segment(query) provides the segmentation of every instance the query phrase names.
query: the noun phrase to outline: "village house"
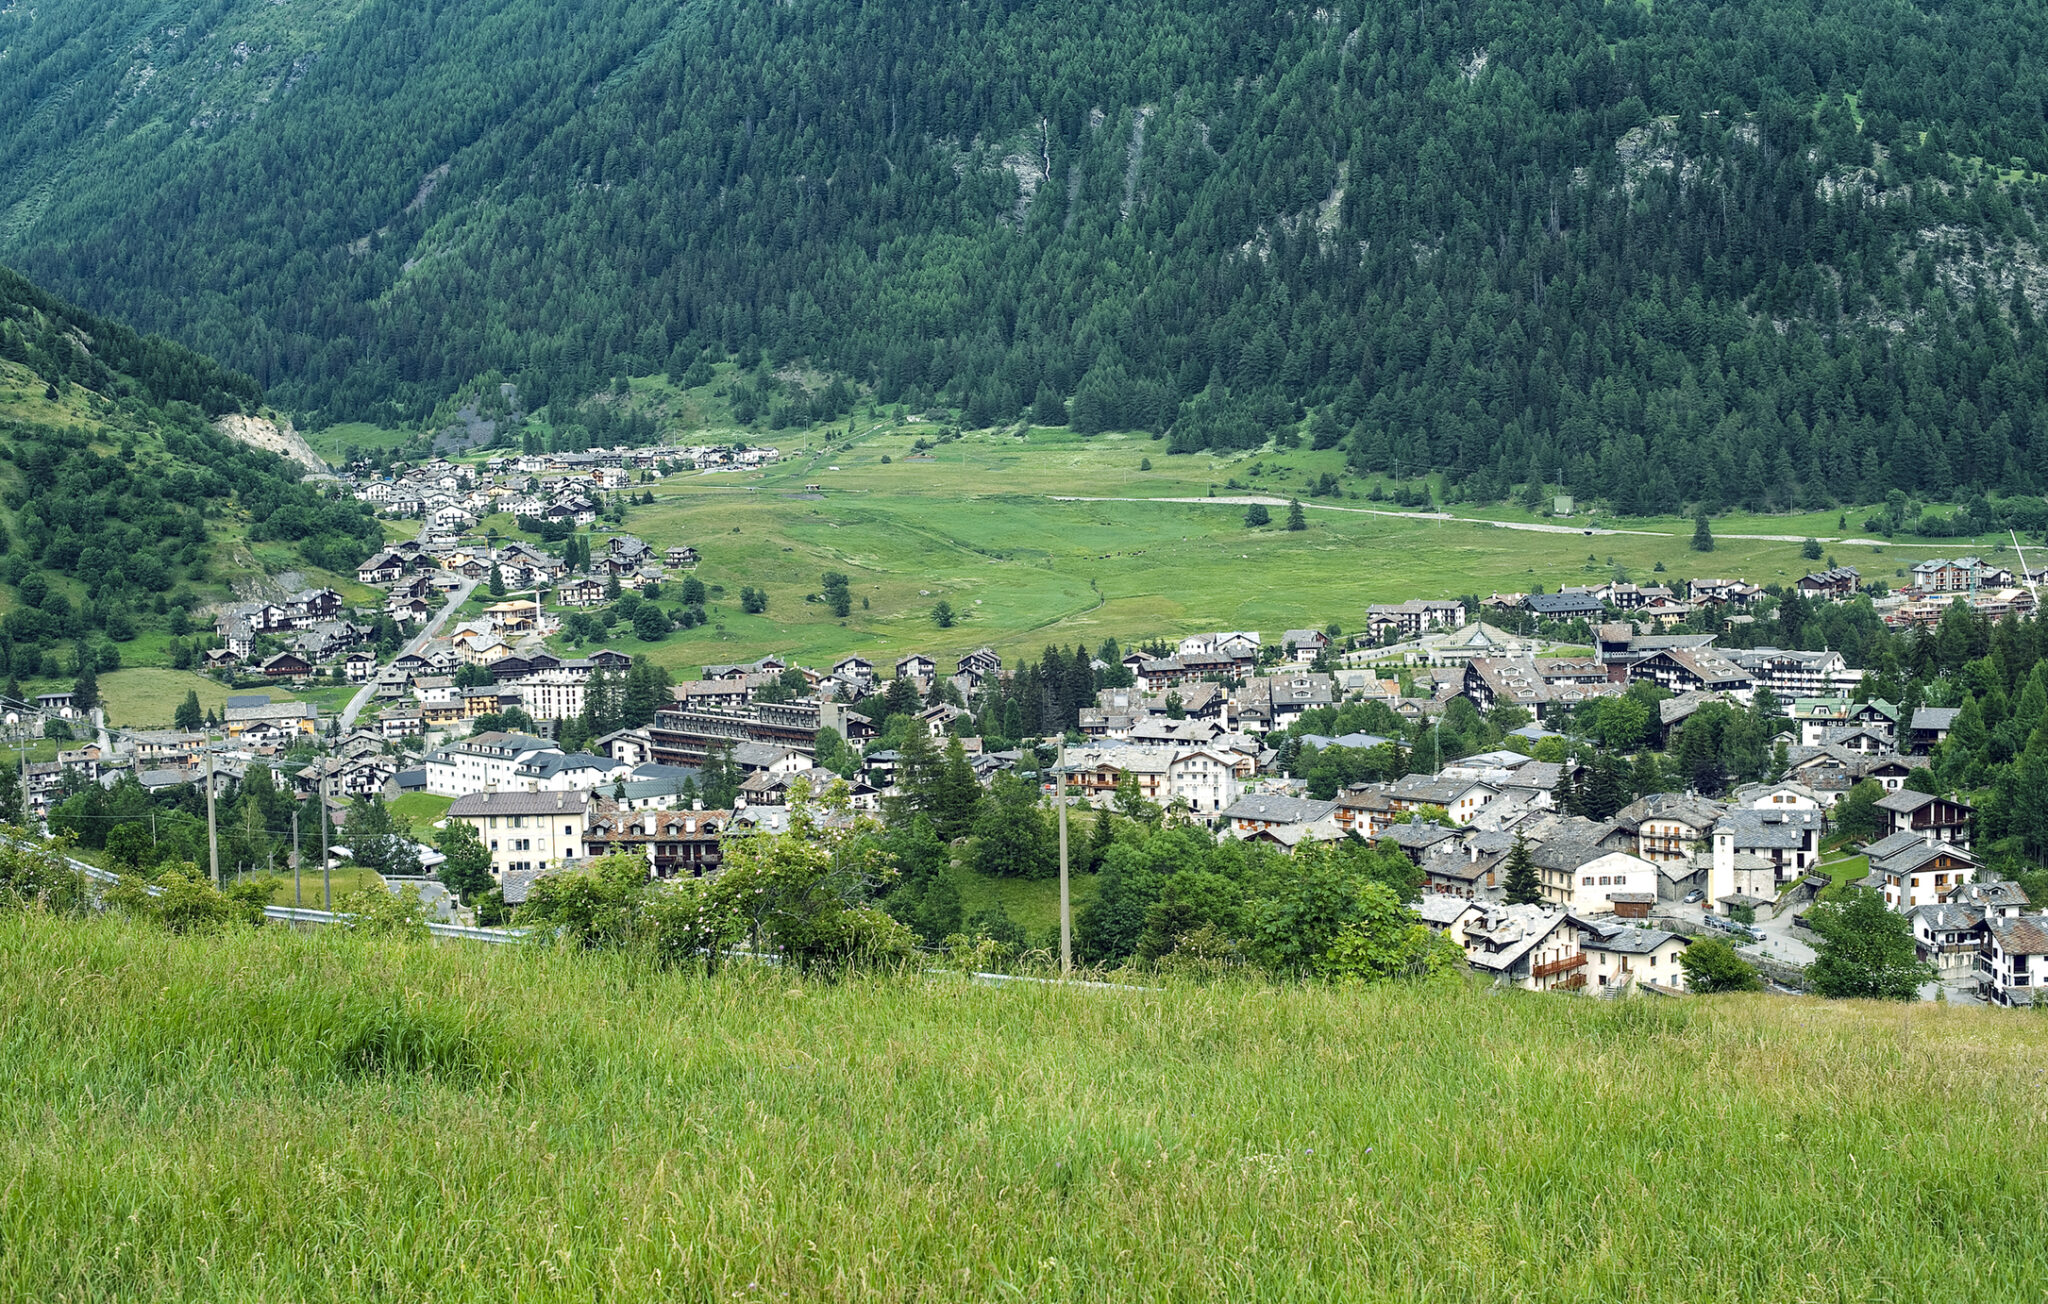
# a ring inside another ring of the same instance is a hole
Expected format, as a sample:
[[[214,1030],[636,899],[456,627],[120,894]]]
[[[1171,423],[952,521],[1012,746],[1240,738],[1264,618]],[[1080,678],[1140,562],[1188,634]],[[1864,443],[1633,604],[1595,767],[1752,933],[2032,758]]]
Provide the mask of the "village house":
[[[529,735],[496,731],[477,734],[467,739],[429,751],[423,762],[427,780],[427,792],[456,798],[499,789],[516,790],[525,786],[516,782],[518,764],[535,754],[561,751],[553,742]],[[422,704],[430,720],[435,703]]]
[[[601,798],[593,804],[583,836],[585,857],[593,858],[620,853],[639,854],[648,860],[650,878],[700,877],[717,872],[722,862],[722,836],[731,819],[730,811],[691,809],[622,811]]]
[[[1464,931],[1468,965],[1478,973],[1493,977],[1498,984],[1538,991],[1578,990],[1587,986],[1586,968],[1588,959],[1579,942],[1593,931],[1564,910],[1544,904],[1488,907],[1483,920],[1464,923]]]
[[[491,855],[493,877],[504,883],[510,875],[532,876],[557,868],[572,867],[583,859],[583,836],[592,799],[587,792],[476,791],[459,797],[450,805],[446,818],[470,825]]]
[[[1979,866],[1970,852],[1961,846],[1931,840],[1909,831],[1892,834],[1868,846],[1870,874],[1860,882],[1881,892],[1888,908],[1904,914],[1919,905],[1936,903],[1946,897],[1952,887],[1972,881]]]
[[[1612,995],[1636,986],[1649,986],[1670,991],[1686,991],[1685,975],[1679,961],[1691,941],[1675,933],[1617,923],[1602,926],[1594,921],[1584,921],[1593,924],[1579,938],[1580,949],[1592,961],[1586,969],[1590,992]]]
[[[1707,842],[1715,824],[1725,812],[1725,807],[1697,796],[1657,792],[1638,799],[1617,812],[1612,823],[1633,838],[1635,856],[1652,863],[1690,860],[1696,848]]]
[[[1441,628],[1454,629],[1464,626],[1467,612],[1461,602],[1444,600],[1418,600],[1394,604],[1370,604],[1367,610],[1366,632],[1370,639],[1377,642],[1392,634],[1408,637],[1419,635],[1427,630]],[[1317,646],[1310,652],[1322,650]]]
[[[1879,834],[1885,836],[1902,832],[1911,832],[1929,841],[1955,844],[1966,850],[1970,849],[1973,808],[1961,802],[1909,789],[1888,793],[1875,803],[1879,816]]]
[[[2041,989],[2048,984],[2048,916],[2038,914],[1985,919],[1983,927],[1987,936],[1975,962],[1980,994],[1987,1000],[2000,1005],[2031,1005],[2039,1002]]]
[[[1809,573],[1798,581],[1797,588],[1801,596],[1829,599],[1838,599],[1854,596],[1860,584],[1860,573],[1853,567],[1837,567],[1828,570]]]
[[[1960,708],[1917,707],[1910,719],[1906,749],[1912,755],[1928,755],[1934,747],[1946,739],[1951,731],[1960,712]]]

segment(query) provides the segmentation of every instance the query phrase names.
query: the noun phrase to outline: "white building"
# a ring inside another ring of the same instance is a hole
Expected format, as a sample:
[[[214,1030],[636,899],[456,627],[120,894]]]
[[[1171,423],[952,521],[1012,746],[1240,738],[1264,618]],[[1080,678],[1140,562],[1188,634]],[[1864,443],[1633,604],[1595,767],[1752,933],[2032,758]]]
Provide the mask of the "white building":
[[[584,708],[588,674],[567,668],[554,668],[537,672],[516,681],[523,707],[535,720],[569,720],[580,716]]]
[[[529,786],[519,778],[518,767],[532,757],[549,753],[560,754],[560,748],[550,741],[528,735],[492,731],[430,751],[423,763],[429,793],[457,798],[498,790],[526,790]]]
[[[502,883],[508,873],[526,875],[573,866],[581,854],[583,830],[591,801],[587,793],[478,792],[461,797],[449,808],[448,817],[471,825],[492,857],[492,873]]]

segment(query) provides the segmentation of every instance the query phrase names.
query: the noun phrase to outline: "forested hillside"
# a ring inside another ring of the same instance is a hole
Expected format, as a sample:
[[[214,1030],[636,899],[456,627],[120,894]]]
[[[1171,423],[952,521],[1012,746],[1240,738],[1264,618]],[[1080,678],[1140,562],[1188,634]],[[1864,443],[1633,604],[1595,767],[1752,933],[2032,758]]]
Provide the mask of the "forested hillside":
[[[976,426],[1020,415],[1165,434],[1172,449],[1250,446],[1278,433],[1346,446],[1359,470],[1443,468],[1455,492],[1490,498],[1549,481],[1629,511],[1876,501],[1889,491],[2039,490],[2048,480],[2048,276],[2036,223],[2048,198],[2048,7],[2037,2],[1453,0],[1315,8],[1239,0],[1013,0],[949,6],[646,0],[370,0],[311,12],[252,0],[48,0],[0,12],[0,251],[55,288],[216,354],[312,416],[411,420],[477,376],[502,372],[531,406],[711,356],[810,361],[896,402],[956,404]]]
[[[175,344],[93,316],[43,293],[6,269],[0,269],[0,578],[12,592],[0,624],[0,678],[69,672],[89,648],[103,669],[123,663],[120,647],[150,628],[182,638],[190,630],[192,608],[227,595],[230,582],[260,570],[249,545],[289,544],[289,563],[351,569],[382,537],[381,528],[351,500],[331,501],[298,480],[302,469],[217,433],[210,417],[259,408],[263,395],[253,380]]]

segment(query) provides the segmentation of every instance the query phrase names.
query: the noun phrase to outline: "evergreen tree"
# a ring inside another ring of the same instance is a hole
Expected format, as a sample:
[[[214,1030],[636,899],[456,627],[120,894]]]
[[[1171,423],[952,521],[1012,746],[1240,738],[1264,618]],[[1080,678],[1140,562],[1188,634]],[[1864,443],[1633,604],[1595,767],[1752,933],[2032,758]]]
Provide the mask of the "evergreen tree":
[[[177,729],[185,731],[196,731],[203,725],[203,712],[196,690],[188,690],[186,697],[175,710],[173,722]]]
[[[1269,510],[1264,504],[1254,503],[1247,507],[1244,518],[1244,523],[1247,528],[1254,528],[1263,527],[1270,524],[1271,519]]]
[[[100,701],[97,677],[93,663],[88,654],[81,651],[80,667],[72,688],[73,706],[82,713],[90,712]]]
[[[1296,499],[1290,501],[1286,525],[1286,529],[1290,531],[1302,531],[1307,529],[1304,509],[1300,501]]]
[[[1594,761],[1585,784],[1578,794],[1579,813],[1596,821],[1608,820],[1627,802],[1628,774],[1621,759],[1610,752],[1602,752]]]
[[[506,585],[500,567],[494,562],[491,567],[488,578],[488,591],[492,597],[503,597],[506,593]]]
[[[1551,792],[1553,809],[1562,817],[1581,814],[1579,795],[1573,779],[1571,760],[1567,757],[1561,762],[1559,776]]]
[[[1539,904],[1543,899],[1538,872],[1524,837],[1518,832],[1505,864],[1504,886],[1506,904]]]
[[[972,828],[981,798],[981,787],[967,758],[960,737],[949,738],[942,758],[933,777],[929,794],[929,812],[940,837],[948,841],[965,836]]]
[[[1714,540],[1707,514],[1703,510],[1696,515],[1694,532],[1692,536],[1690,546],[1692,550],[1700,552],[1711,552],[1714,548]]]

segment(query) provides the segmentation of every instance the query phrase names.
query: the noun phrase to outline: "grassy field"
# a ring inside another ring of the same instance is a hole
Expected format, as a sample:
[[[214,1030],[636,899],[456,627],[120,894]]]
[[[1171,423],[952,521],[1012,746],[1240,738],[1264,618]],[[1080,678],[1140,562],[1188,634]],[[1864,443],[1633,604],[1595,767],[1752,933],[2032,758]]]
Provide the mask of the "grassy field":
[[[394,818],[406,821],[411,825],[416,839],[431,842],[433,831],[431,825],[443,817],[453,802],[452,798],[424,792],[406,793],[388,803]]]
[[[820,432],[767,434],[787,456],[767,472],[675,475],[655,488],[657,503],[633,508],[625,528],[659,547],[689,542],[704,556],[697,575],[714,588],[707,625],[646,645],[622,632],[617,645],[687,672],[706,662],[750,659],[772,651],[818,663],[852,651],[886,662],[915,649],[942,655],[988,644],[1007,655],[1114,635],[1125,640],[1226,628],[1361,627],[1368,603],[1599,582],[1620,566],[1641,582],[1733,574],[1761,583],[1792,580],[1809,570],[1799,540],[1861,536],[1858,512],[1765,516],[1729,515],[1713,523],[1721,542],[1710,554],[1691,551],[1689,519],[1595,520],[1639,533],[1595,536],[1502,529],[1493,523],[1544,523],[1517,508],[1451,509],[1480,523],[1425,520],[1364,497],[1308,498],[1308,481],[1344,469],[1339,451],[1167,456],[1164,443],[1141,436],[976,432],[917,455],[913,443],[934,433],[932,425],[882,426],[820,449]],[[1829,554],[1875,578],[1892,578],[1915,561],[1993,542],[1918,540],[1893,546],[1826,544]],[[1302,496],[1309,528],[1289,533],[1280,508],[1271,528],[1246,530],[1242,506],[1205,501],[1210,493]],[[808,598],[827,569],[851,576],[855,610],[842,622]],[[743,615],[737,599],[742,584],[766,589],[767,613]],[[937,628],[931,611],[942,598],[962,617],[952,629]],[[1061,502],[1070,496],[1141,499],[1136,502]],[[1347,492],[1369,493],[1373,482],[1346,478]]]
[[[762,971],[708,981],[571,955],[264,932],[182,940],[118,921],[64,922],[0,917],[0,1063],[10,1107],[0,1113],[0,1293],[21,1300],[746,1300],[2008,1300],[2037,1298],[2047,1170],[2018,1159],[2048,1144],[2038,1085],[2048,1059],[2037,1020],[1985,1009],[1843,1005],[1765,997],[1611,1003],[1520,994],[1164,985],[1148,992],[985,986],[942,977],[867,980],[829,988]]]
[[[273,702],[296,700],[294,693],[278,685],[248,690],[230,690],[215,679],[194,672],[152,667],[138,667],[109,672],[99,677],[100,692],[106,704],[111,723],[134,728],[170,727],[176,707],[183,702],[188,692],[197,692],[202,708],[220,711],[229,695],[268,693]]]
[[[1031,945],[1036,946],[1050,937],[1056,946],[1058,922],[1058,879],[1034,880],[987,876],[965,867],[955,871],[965,919],[999,903],[1007,917],[1025,928]],[[1098,880],[1094,874],[1080,873],[1070,877],[1070,905],[1076,913],[1097,894]]]
[[[302,899],[295,899],[293,880],[288,868],[279,874],[272,893],[272,904],[284,906],[302,905],[311,909],[323,909],[323,883],[318,864],[319,856],[316,837],[304,854],[305,862],[299,886]],[[382,877],[373,870],[359,866],[344,866],[331,871],[329,885],[336,898],[346,892],[356,890],[383,889]]]

